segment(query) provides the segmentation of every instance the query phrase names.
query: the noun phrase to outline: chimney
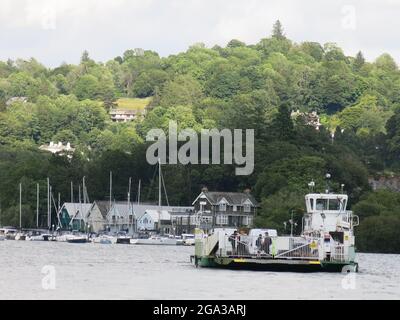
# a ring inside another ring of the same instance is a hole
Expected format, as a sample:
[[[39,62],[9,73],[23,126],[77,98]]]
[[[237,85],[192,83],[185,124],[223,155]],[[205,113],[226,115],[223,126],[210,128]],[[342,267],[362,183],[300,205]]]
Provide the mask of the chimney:
[[[203,192],[208,192],[208,188],[205,186],[200,190]]]
[[[246,194],[250,194],[251,193],[251,189],[250,188],[246,188],[243,192]]]

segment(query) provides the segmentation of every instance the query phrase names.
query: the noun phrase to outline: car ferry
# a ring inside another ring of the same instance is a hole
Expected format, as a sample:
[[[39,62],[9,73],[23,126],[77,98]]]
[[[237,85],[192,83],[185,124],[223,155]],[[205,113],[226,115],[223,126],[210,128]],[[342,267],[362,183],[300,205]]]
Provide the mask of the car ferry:
[[[210,234],[205,234],[200,228],[196,228],[195,255],[190,257],[192,262],[196,267],[209,267],[235,269],[243,269],[279,271],[300,271],[304,272],[321,271],[341,272],[346,271],[358,272],[358,264],[355,260],[355,244],[354,227],[359,224],[359,218],[350,211],[346,210],[348,199],[346,194],[336,194],[328,193],[310,193],[305,196],[306,212],[302,219],[302,231],[300,236],[279,236],[272,229],[252,229],[246,234],[239,234],[238,230],[216,229]]]

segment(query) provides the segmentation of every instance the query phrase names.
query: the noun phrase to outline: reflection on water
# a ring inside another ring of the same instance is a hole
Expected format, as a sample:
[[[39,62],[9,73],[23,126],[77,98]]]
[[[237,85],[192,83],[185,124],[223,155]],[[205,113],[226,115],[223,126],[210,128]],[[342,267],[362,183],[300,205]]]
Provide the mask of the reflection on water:
[[[400,299],[400,255],[366,254],[358,254],[360,273],[353,275],[318,273],[309,274],[219,270],[192,267],[189,257],[194,251],[194,247],[174,246],[145,246],[123,245],[77,244],[44,242],[0,241],[0,299],[226,299]],[[51,289],[52,280],[54,280],[55,289]]]

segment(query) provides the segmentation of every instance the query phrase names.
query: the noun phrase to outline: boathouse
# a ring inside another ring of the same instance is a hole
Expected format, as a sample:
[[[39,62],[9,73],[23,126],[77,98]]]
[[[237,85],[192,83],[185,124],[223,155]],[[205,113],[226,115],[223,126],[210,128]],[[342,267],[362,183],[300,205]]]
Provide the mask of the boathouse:
[[[82,231],[86,231],[87,225],[87,218],[92,205],[91,203],[64,203],[59,212],[59,216],[62,229]]]
[[[109,201],[94,201],[89,211],[87,219],[87,222],[90,226],[90,230],[93,232],[98,233],[104,230],[105,230],[105,226],[107,223],[107,214],[110,210]]]
[[[146,213],[138,219],[138,231],[157,231],[162,234],[172,234],[171,225],[171,216],[168,210],[162,210],[158,209],[158,210],[149,209],[144,212]]]

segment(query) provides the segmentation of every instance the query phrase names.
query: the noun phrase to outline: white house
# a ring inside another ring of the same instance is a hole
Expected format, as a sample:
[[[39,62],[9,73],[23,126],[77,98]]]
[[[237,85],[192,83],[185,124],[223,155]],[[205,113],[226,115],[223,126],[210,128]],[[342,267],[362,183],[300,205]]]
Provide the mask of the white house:
[[[171,214],[166,210],[155,210],[149,209],[137,220],[138,231],[159,231],[164,234],[169,234],[171,230]],[[161,226],[161,231],[160,229]]]

